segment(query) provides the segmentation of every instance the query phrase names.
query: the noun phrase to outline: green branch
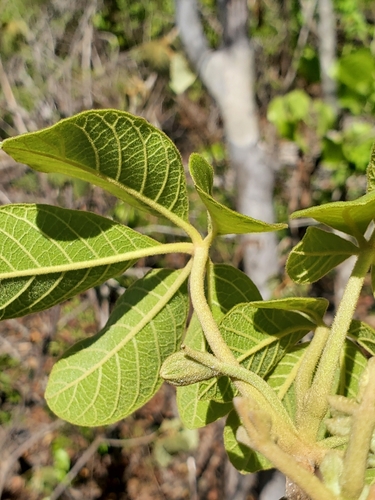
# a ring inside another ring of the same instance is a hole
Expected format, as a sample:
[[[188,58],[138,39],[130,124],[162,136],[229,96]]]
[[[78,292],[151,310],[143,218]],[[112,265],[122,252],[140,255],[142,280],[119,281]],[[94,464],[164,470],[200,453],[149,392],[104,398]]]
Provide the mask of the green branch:
[[[283,451],[276,442],[272,439],[271,432],[271,425],[267,418],[262,412],[250,411],[247,402],[242,398],[235,398],[234,403],[237,411],[248,436],[250,446],[267,458],[276,468],[287,476],[290,480],[301,488],[309,496],[311,500],[338,500],[337,496],[327,489],[324,485],[314,474],[313,468],[310,464],[311,472],[301,465],[289,454]]]
[[[371,441],[375,426],[375,358],[373,357],[368,362],[367,373],[362,374],[362,380],[366,383],[362,400],[358,408],[352,417],[352,422],[349,443],[344,458],[343,471],[341,483],[344,497],[348,500],[356,500],[361,493],[365,485],[365,473],[367,466],[367,462]]]
[[[319,427],[328,409],[328,397],[332,394],[336,372],[343,347],[365,278],[373,259],[374,253],[372,246],[366,243],[366,248],[362,249],[348,282],[343,296],[339,306],[332,326],[330,335],[326,343],[313,381],[310,389],[306,395],[304,406],[300,413],[299,424],[300,431],[311,441],[315,441],[317,436]]]

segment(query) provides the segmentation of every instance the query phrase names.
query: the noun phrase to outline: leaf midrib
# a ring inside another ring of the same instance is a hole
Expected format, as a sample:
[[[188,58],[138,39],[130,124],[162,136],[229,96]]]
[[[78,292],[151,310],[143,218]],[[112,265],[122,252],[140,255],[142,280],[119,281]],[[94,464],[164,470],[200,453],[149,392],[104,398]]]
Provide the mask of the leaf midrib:
[[[156,243],[154,246],[128,252],[118,254],[107,257],[103,257],[92,260],[79,261],[67,264],[63,264],[52,266],[45,266],[15,271],[4,272],[0,273],[0,280],[42,275],[60,273],[98,267],[105,265],[110,265],[128,261],[131,260],[135,260],[152,255],[166,254],[178,252],[181,253],[192,254],[193,250],[193,243],[165,244]]]
[[[143,318],[137,325],[136,327],[131,330],[117,346],[107,353],[107,355],[89,369],[85,371],[82,375],[71,382],[58,391],[54,393],[51,399],[57,397],[62,393],[69,389],[78,385],[83,380],[89,376],[95,371],[102,366],[111,358],[115,355],[141,331],[166,305],[178,291],[189,275],[192,265],[192,258],[185,267],[181,271],[180,275],[170,287],[167,292],[162,298]],[[65,370],[69,367],[65,367],[60,370]]]

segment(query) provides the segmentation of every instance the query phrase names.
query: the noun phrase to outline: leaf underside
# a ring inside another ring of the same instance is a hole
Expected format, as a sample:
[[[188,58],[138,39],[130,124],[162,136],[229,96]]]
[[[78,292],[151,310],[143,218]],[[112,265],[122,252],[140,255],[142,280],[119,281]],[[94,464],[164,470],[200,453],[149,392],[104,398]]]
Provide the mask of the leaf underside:
[[[296,408],[296,402],[294,384],[298,369],[307,351],[309,343],[304,343],[294,347],[288,352],[286,354],[266,378],[267,382],[272,388],[274,390],[286,409],[289,415],[294,419]]]
[[[261,301],[259,307],[255,305],[247,303],[240,304],[231,309],[219,324],[220,330],[224,340],[242,366],[263,378],[278,364],[285,354],[303,337],[314,328],[314,324],[302,315],[293,311],[278,309],[263,308]],[[210,399],[220,402],[230,402],[237,393],[227,377],[222,377],[218,380],[214,379],[201,383],[199,394],[200,399],[205,400]]]
[[[236,437],[236,433],[240,425],[239,417],[235,411],[231,411],[227,419],[223,434],[224,440],[224,445],[230,461],[234,467],[242,473],[246,474],[269,469],[273,467],[269,461],[261,455],[247,446],[237,441]]]
[[[300,312],[308,315],[309,319],[316,324],[320,324],[327,310],[329,303],[328,299],[322,298],[292,297],[287,298],[257,302],[253,302],[253,306],[260,308],[277,309]]]
[[[54,126],[38,131],[7,139],[2,144],[2,149],[17,161],[24,163],[38,171],[60,173],[85,180],[99,186],[132,205],[152,213],[168,217],[176,222],[180,219],[188,221],[188,202],[185,175],[179,152],[168,137],[143,119],[122,111],[112,110],[90,110],[60,121]]]
[[[363,322],[356,320],[352,320],[348,333],[349,337],[356,342],[371,355],[375,357],[375,330],[369,325]]]
[[[120,224],[89,212],[71,210],[40,204],[15,204],[0,207],[0,319],[6,319],[44,310],[125,271],[134,261],[131,253],[160,245],[156,241]]]
[[[218,202],[212,197],[213,177],[213,168],[201,155],[194,153],[190,157],[189,166],[190,172],[197,192],[210,214],[212,223],[216,233],[220,235],[231,234],[243,234],[253,232],[264,232],[281,230],[288,226],[284,224],[270,224],[241,214],[232,210]]]
[[[333,228],[356,237],[359,232],[362,236],[366,231],[369,224],[374,219],[375,207],[375,191],[373,190],[365,195],[353,201],[342,201],[329,203],[319,206],[313,207],[295,212],[291,216],[291,218],[306,217],[310,217]]]
[[[312,283],[318,280],[324,276],[330,271],[350,257],[358,253],[358,248],[352,243],[332,233],[313,227],[309,227],[301,242],[296,245],[289,255],[286,266],[287,274],[296,282],[302,284]]]
[[[161,269],[151,272],[131,286],[120,298],[107,324],[102,331],[92,337],[80,342],[67,351],[52,369],[45,396],[49,406],[59,417],[77,425],[96,426],[112,423],[124,418],[146,403],[158,390],[162,382],[159,372],[162,364],[167,357],[179,349],[185,325],[189,305],[186,281],[181,272]]]
[[[249,303],[237,305],[224,317],[219,326],[224,339],[238,360],[245,368],[254,372],[263,378],[274,368],[288,350],[298,342],[303,336],[314,328],[314,324],[302,315],[293,311],[275,309],[259,308]]]

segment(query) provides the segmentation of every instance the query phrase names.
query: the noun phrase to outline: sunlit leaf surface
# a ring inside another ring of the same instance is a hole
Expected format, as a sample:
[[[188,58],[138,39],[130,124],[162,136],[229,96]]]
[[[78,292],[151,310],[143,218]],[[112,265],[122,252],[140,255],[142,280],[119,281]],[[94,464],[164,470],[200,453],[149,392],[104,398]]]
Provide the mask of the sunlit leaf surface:
[[[295,246],[289,255],[287,262],[286,269],[290,277],[297,283],[303,284],[315,282],[324,276],[330,271],[350,257],[358,253],[358,248],[352,243],[332,233],[313,227],[309,227],[301,242]]]
[[[162,132],[143,119],[122,111],[112,110],[90,110],[63,120],[49,128],[7,139],[2,144],[2,149],[17,161],[24,163],[38,171],[60,173],[82,179],[104,188],[122,200],[153,213],[161,214],[177,221],[181,219],[187,222],[188,212],[188,202],[184,170],[182,164],[180,154],[170,139]]]
[[[162,382],[159,372],[163,361],[171,354],[179,349],[185,325],[189,305],[185,275],[180,271],[159,270],[151,272],[138,281],[121,296],[105,328],[96,335],[80,342],[67,351],[52,369],[45,396],[49,406],[60,418],[79,425],[94,426],[107,424],[118,421],[142,406],[156,393]]]
[[[348,234],[355,236],[359,233],[363,235],[366,231],[369,224],[375,217],[375,191],[372,190],[365,195],[353,201],[342,201],[329,203],[322,205],[313,207],[295,212],[291,216],[291,218],[306,217],[310,217],[333,228]]]
[[[232,411],[228,416],[224,430],[223,436],[224,438],[224,445],[230,461],[235,468],[244,474],[265,470],[272,468],[272,464],[264,457],[244,444],[238,442],[236,438],[236,433],[240,425],[240,421],[236,412]]]
[[[213,167],[201,156],[195,153],[191,155],[189,164],[190,172],[194,182],[197,191],[202,201],[210,214],[213,226],[218,234],[239,234],[255,232],[261,232],[276,231],[288,227],[284,224],[269,224],[241,214],[232,210],[218,202],[212,197],[213,177]]]
[[[156,241],[120,224],[89,212],[71,210],[45,205],[14,204],[0,207],[0,318],[4,319],[19,316],[46,309],[123,272],[133,263],[133,259],[141,257],[143,252],[160,245]]]

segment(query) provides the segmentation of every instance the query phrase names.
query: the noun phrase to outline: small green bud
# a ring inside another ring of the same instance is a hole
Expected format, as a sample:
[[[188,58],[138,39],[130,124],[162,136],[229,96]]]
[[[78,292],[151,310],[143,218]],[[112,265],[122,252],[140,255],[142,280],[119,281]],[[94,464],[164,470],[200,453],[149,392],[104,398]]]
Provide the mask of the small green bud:
[[[180,351],[169,356],[164,362],[160,371],[160,376],[169,383],[176,386],[184,386],[207,380],[219,375],[219,372],[201,364],[185,355],[184,352]]]

